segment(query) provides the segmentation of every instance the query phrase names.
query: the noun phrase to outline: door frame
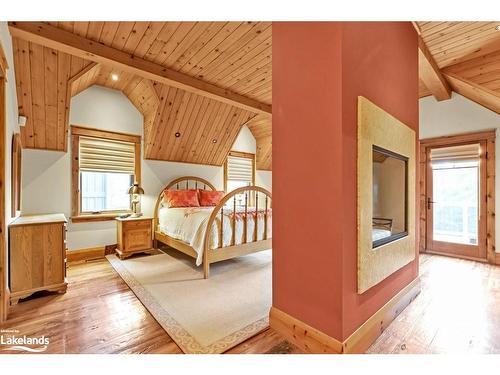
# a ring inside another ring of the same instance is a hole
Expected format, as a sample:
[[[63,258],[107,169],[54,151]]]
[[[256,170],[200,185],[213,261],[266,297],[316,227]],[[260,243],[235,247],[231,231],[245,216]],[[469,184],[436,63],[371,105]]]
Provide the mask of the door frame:
[[[419,171],[420,193],[420,234],[419,249],[420,253],[431,253],[475,260],[495,264],[497,257],[495,253],[495,145],[496,129],[467,133],[450,136],[444,136],[419,140],[420,148],[419,152],[420,160]],[[427,204],[428,188],[427,183],[428,161],[429,150],[434,147],[444,147],[472,142],[482,143],[486,144],[486,153],[485,157],[486,163],[486,194],[479,199],[486,199],[486,259],[470,257],[432,251],[427,249],[427,226],[428,216]]]

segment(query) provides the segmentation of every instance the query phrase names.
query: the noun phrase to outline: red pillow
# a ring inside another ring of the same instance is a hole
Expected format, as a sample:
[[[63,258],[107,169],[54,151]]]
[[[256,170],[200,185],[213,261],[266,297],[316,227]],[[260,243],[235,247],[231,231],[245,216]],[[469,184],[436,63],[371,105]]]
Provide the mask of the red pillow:
[[[198,198],[198,194],[197,190],[191,189],[193,190],[167,190],[165,191],[163,200],[166,204],[168,208],[187,207],[199,207],[200,205]]]
[[[224,196],[226,192],[222,191],[213,191],[201,190],[200,188],[199,193],[199,198],[200,206],[216,206]]]

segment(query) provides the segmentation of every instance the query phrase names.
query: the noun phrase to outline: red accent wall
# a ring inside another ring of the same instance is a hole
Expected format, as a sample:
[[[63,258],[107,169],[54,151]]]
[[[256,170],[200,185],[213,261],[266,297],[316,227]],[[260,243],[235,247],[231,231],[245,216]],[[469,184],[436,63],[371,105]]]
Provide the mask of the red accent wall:
[[[273,306],[340,340],[344,340],[357,328],[399,291],[418,275],[418,261],[414,261],[362,295],[357,295],[356,163],[357,96],[364,96],[415,130],[418,138],[418,70],[417,37],[411,23],[400,22],[350,23],[273,23],[273,209],[275,218],[273,232]]]
[[[342,163],[341,52],[341,25],[337,23],[279,23],[273,22],[273,217],[278,218],[273,224],[273,305],[293,316],[304,321],[334,337],[342,335],[342,279],[341,274],[342,260],[342,214],[340,210],[343,201],[341,181]]]
[[[345,339],[405,286],[418,276],[418,261],[412,262],[361,295],[357,294],[357,238],[356,221],[356,170],[357,96],[364,96],[377,105],[416,131],[416,145],[418,141],[418,47],[417,35],[411,23],[406,22],[343,23],[342,82],[343,152],[343,217],[344,221],[343,238],[343,338]],[[419,188],[417,179],[416,194],[418,211]],[[416,246],[416,259],[418,259],[418,246]],[[417,211],[416,224],[420,220]]]

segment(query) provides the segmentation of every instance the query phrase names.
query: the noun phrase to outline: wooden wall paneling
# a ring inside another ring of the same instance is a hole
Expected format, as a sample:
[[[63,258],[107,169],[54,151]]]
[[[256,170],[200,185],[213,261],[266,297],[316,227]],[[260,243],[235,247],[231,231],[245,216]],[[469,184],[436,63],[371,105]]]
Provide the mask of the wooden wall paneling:
[[[226,133],[230,131],[232,127],[239,126],[236,124],[241,113],[240,109],[232,107],[228,116],[225,122],[221,122],[214,136],[217,142],[212,142],[204,157],[204,163],[208,163],[216,165],[222,165],[228,152],[230,151],[230,147],[224,155],[223,160],[219,163],[218,159],[219,153],[221,149],[224,145],[225,137]]]
[[[454,91],[483,106],[499,114],[500,114],[500,93],[490,90],[471,81],[463,78],[453,73],[446,73],[444,74]]]
[[[206,107],[200,120],[196,126],[191,126],[186,128],[185,132],[185,136],[183,144],[175,147],[173,151],[173,155],[178,155],[179,160],[190,160],[193,155],[194,155],[196,150],[192,147],[196,140],[204,133],[206,127],[209,126],[212,116],[216,107],[217,102],[207,98],[205,98],[203,105]]]
[[[69,103],[70,94],[68,86],[68,82],[70,78],[70,72],[71,56],[64,53],[58,53],[57,72],[57,122],[58,126],[57,133],[57,149],[66,151],[67,149],[68,129],[69,115],[69,111],[70,101]]]
[[[139,47],[138,49],[142,51],[138,56],[142,56],[145,60],[152,61],[157,56],[165,45],[170,39],[179,26],[180,26],[181,22],[167,22],[163,24],[162,22],[163,26],[155,39],[151,44],[148,49],[143,50]]]
[[[235,22],[227,22],[217,34],[200,48],[196,51],[192,55],[188,60],[184,61],[180,60],[176,67],[181,72],[187,73],[191,71],[196,72],[201,65],[206,61],[207,63],[212,56],[215,60],[216,53],[220,52],[243,32],[246,32],[244,28],[239,28],[243,23]],[[240,33],[235,31],[239,29]]]
[[[500,36],[495,27],[500,25],[500,22],[433,22],[424,25],[422,22],[417,22],[421,30],[421,34],[424,41],[428,47],[439,67],[442,68],[492,52],[500,49]]]
[[[230,106],[226,105],[221,107],[219,114],[216,118],[216,120],[213,125],[209,129],[208,136],[200,150],[198,158],[195,162],[201,164],[208,164],[209,160],[208,156],[213,148],[219,140],[220,131],[224,126],[231,118],[235,111],[235,109]]]
[[[426,198],[427,196],[427,154],[427,147],[424,145],[420,145],[419,150],[419,190],[420,194],[419,201],[420,208],[419,215],[420,215],[419,220],[419,252],[421,253],[426,251],[426,232],[427,224],[426,226],[427,208]]]
[[[9,22],[10,32],[15,36],[24,38],[33,42],[77,56],[125,70],[131,73],[185,90],[213,98],[244,109],[262,113],[272,113],[271,106],[233,92],[200,79],[168,69],[161,65],[145,60],[131,56],[126,53],[103,44],[99,44],[44,23]],[[178,28],[185,27],[182,23]]]
[[[419,74],[420,78],[427,88],[434,96],[438,101],[450,99],[451,97],[451,90],[448,83],[442,74],[432,55],[429,51],[425,43],[422,38],[418,35],[419,61]]]
[[[201,49],[212,41],[221,31],[228,23],[220,22],[211,22],[205,29],[195,41],[179,56],[175,60],[170,66],[177,71],[188,62],[190,62],[193,56],[195,56]]]
[[[129,22],[119,22],[119,24],[113,39],[111,43],[111,47],[119,49],[123,49],[127,40],[131,33],[135,23],[133,22],[127,21]]]
[[[164,37],[163,43],[161,43],[157,46],[153,45],[151,49],[146,56],[149,60],[157,64],[161,65],[164,60],[171,54],[182,41],[186,34],[195,26],[196,22],[180,22],[176,24],[173,24],[171,28],[166,28],[164,34],[161,34],[161,37]]]
[[[213,151],[215,152],[214,156],[216,163],[222,165],[226,159],[244,124],[246,124],[249,120],[255,116],[255,114],[251,112],[243,110],[239,110],[239,116],[237,116],[231,125],[226,129],[217,149]]]
[[[181,156],[182,160],[197,160],[199,156],[199,151],[204,143],[210,141],[208,138],[208,134],[215,121],[220,109],[224,104],[216,101],[210,100],[209,109],[207,112],[209,112],[206,122],[203,122],[201,126],[196,130],[191,132],[191,135],[186,144]]]
[[[150,22],[147,27],[140,41],[134,50],[129,52],[136,56],[143,58],[148,51],[156,40],[163,28],[164,28],[165,24],[164,22]]]
[[[35,148],[34,137],[34,123],[32,113],[31,73],[30,65],[29,42],[17,38],[13,38],[14,61],[19,114],[27,118],[25,126],[21,128],[21,135],[23,146],[29,148]]]
[[[44,69],[45,73],[44,82],[45,112],[46,142],[45,147],[51,150],[57,150],[58,124],[57,122],[58,118],[58,105],[57,101],[58,97],[57,76],[57,72],[58,52],[44,47]]]
[[[8,306],[7,266],[6,226],[5,221],[6,214],[5,197],[6,175],[6,162],[5,147],[2,146],[2,152],[0,152],[0,215],[2,215],[2,219],[0,221],[0,323],[7,320]],[[6,89],[5,70],[2,62],[1,64],[0,75],[0,145],[6,145],[6,98],[5,91]],[[1,54],[3,54],[2,46],[0,45]]]
[[[169,91],[169,97],[167,98],[166,107],[167,107],[163,117],[159,122],[160,130],[157,145],[157,152],[160,159],[162,154],[164,153],[167,146],[165,143],[166,141],[166,136],[169,132],[169,124],[174,121],[178,114],[179,107],[183,101],[184,96],[187,95],[185,91],[175,88],[174,88]]]
[[[168,148],[164,159],[169,160],[175,158],[180,161],[182,161],[182,153],[181,144],[185,147],[189,140],[190,135],[194,132],[199,132],[202,125],[201,122],[207,110],[210,99],[198,96],[195,97],[191,96],[190,103],[196,102],[193,110],[188,109],[184,109],[182,121],[179,122],[178,126],[174,125],[173,129],[174,133],[170,133],[169,137],[166,141],[168,142]],[[175,138],[175,132],[177,131],[181,134],[179,138]]]
[[[187,119],[192,117],[194,121],[189,124],[192,126],[196,126],[195,119],[201,108],[201,104],[202,98],[196,95],[183,91],[184,92],[178,92],[172,111],[166,124],[164,127],[162,136],[161,145],[159,152],[159,156],[161,159],[168,160],[173,148],[176,143],[183,142],[184,129],[182,125],[187,123]],[[174,137],[176,132],[181,133],[179,138]],[[186,110],[190,104],[192,105]]]
[[[32,86],[32,116],[34,127],[34,140],[35,148],[45,149],[46,145],[45,141],[46,137],[45,108],[45,96],[44,89],[45,85],[44,80],[44,47],[30,42],[29,50],[30,56],[31,86]]]
[[[169,114],[172,104],[172,100],[177,90],[166,85],[163,85],[159,96],[160,98],[160,102],[153,126],[151,134],[151,138],[148,143],[151,154],[150,158],[157,159],[158,150],[161,144],[161,137],[162,131],[164,126],[166,126],[164,118],[168,119]]]
[[[105,22],[99,38],[99,42],[104,43],[102,44],[110,45],[112,42],[117,31],[119,24],[119,22]]]
[[[95,41],[99,41],[100,36],[102,32],[105,22],[99,21],[91,21],[93,22],[89,22],[89,26],[88,28],[86,37],[90,39]]]
[[[495,241],[495,179],[496,181],[495,172],[495,165],[496,161],[495,154],[495,146],[496,138],[489,138],[487,141],[487,158],[486,156],[487,164],[486,166],[487,170],[487,184],[486,188],[487,192],[487,235],[486,233],[487,241],[487,256],[489,263],[496,264],[496,257],[498,256],[496,252]]]
[[[253,24],[246,24],[249,26],[241,31],[247,31],[240,37],[238,33],[236,36],[237,40],[229,40],[227,44],[222,48],[224,49],[219,48],[215,55],[216,57],[207,62],[206,64],[200,63],[196,72],[196,75],[201,76],[205,79],[215,72],[217,72],[221,69],[235,63],[240,56],[246,51],[247,53],[255,44],[259,45],[262,40],[260,37],[256,42],[254,39],[262,34],[270,25],[270,23],[257,23]]]
[[[170,54],[166,54],[166,59],[161,58],[157,60],[161,65],[169,67],[173,67],[175,63],[200,36],[204,33],[206,33],[207,28],[213,23],[210,22],[196,22],[187,34],[183,36],[181,41],[176,43],[177,44]]]

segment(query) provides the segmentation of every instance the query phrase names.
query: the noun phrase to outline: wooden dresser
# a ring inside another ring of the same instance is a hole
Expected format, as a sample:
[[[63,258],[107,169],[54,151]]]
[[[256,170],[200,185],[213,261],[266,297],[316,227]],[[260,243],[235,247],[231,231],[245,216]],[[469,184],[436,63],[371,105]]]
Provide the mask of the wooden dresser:
[[[150,253],[154,251],[153,246],[153,234],[152,230],[153,226],[152,223],[153,219],[149,217],[142,217],[134,218],[130,217],[128,218],[116,218],[117,224],[117,246],[116,251],[120,259],[124,259],[136,253]]]
[[[9,225],[9,273],[10,301],[11,305],[16,304],[20,299],[25,298],[38,291],[44,290],[64,293],[67,287],[66,276],[66,228],[67,218],[62,214],[49,214],[43,215],[21,216]]]

